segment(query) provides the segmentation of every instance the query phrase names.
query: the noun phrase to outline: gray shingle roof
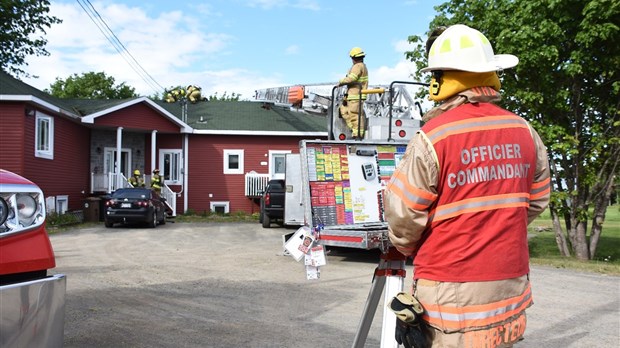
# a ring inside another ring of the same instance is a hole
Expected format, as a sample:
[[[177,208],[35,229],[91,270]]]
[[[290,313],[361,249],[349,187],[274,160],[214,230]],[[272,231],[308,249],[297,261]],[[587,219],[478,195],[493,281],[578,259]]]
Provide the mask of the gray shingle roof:
[[[292,111],[286,108],[274,106],[266,107],[261,102],[241,101],[208,101],[194,104],[188,104],[188,115],[186,123],[194,129],[202,131],[249,131],[290,132],[327,132],[327,121],[325,116],[321,116]],[[0,95],[30,95],[81,116],[85,116],[108,109],[127,102],[133,99],[120,99],[116,100],[102,99],[61,99],[50,95],[16,79],[0,70]],[[178,119],[182,119],[182,111],[179,103],[172,104],[161,101],[154,102]]]
[[[62,99],[52,96],[13,77],[2,70],[0,70],[0,95],[27,95],[32,96],[54,105],[71,112],[75,112],[70,105],[66,104]]]
[[[194,104],[188,104],[188,113],[187,124],[198,130],[224,130],[294,132],[327,132],[327,117],[292,111],[283,107],[264,107],[263,103],[247,101],[208,101]],[[158,101],[157,103],[171,113],[181,117],[181,107],[179,103],[172,104]]]

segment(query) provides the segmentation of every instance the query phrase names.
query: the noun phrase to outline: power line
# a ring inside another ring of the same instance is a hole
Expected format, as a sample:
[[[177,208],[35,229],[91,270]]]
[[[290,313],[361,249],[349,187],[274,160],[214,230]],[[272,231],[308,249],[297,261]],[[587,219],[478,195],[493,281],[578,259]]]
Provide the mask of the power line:
[[[78,0],[78,2],[85,12],[106,38],[129,65],[151,88],[157,92],[165,90],[139,63],[131,54],[114,33],[91,3],[87,0],[88,5],[87,7]]]
[[[165,88],[160,85],[140,64],[121,42],[98,12],[90,2],[89,0],[77,0],[78,3],[101,32],[117,51],[121,56],[149,87],[157,93],[161,92],[165,92]]]

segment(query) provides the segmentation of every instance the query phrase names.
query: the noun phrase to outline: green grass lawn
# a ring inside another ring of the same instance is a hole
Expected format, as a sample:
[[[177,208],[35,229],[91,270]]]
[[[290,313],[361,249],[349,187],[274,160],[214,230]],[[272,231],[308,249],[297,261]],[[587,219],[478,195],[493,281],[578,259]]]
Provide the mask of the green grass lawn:
[[[562,257],[556,243],[549,211],[545,212],[529,226],[529,233],[536,236],[529,239],[529,245],[531,264],[553,266],[559,268],[566,268],[596,272],[616,275],[620,275],[620,206],[616,205],[608,208],[602,232],[594,258],[590,261],[584,262],[571,258]],[[588,226],[588,234],[590,231],[591,223]]]

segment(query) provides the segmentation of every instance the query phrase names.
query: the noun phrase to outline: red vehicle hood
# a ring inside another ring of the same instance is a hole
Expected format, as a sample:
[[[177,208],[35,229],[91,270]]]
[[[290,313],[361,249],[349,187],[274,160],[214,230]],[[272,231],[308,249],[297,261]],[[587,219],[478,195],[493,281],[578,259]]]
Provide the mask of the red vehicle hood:
[[[34,183],[18,175],[3,169],[0,169],[0,183],[5,184],[22,184],[35,185]]]

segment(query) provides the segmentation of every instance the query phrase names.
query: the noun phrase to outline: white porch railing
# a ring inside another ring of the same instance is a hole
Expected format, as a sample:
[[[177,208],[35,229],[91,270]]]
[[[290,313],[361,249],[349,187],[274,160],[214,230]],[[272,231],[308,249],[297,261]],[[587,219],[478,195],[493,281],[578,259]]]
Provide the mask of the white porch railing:
[[[91,181],[90,185],[91,189],[90,192],[91,194],[95,192],[109,192],[108,189],[108,174],[101,174],[91,173]]]
[[[176,206],[177,200],[176,201],[177,196],[176,193],[171,190],[168,185],[164,184],[163,185],[161,189],[161,196],[166,200],[165,203],[171,210],[171,216],[174,217],[176,216],[176,212],[177,210]]]
[[[104,192],[108,193],[112,192],[118,188],[132,187],[125,176],[121,172],[120,177],[120,186],[116,184],[118,183],[117,177],[115,173],[102,173],[104,174],[91,173],[91,193],[98,192]]]
[[[134,187],[128,182],[128,180],[121,172],[119,175],[119,180],[117,180],[117,176],[113,173],[109,173],[109,181],[108,186],[110,190],[109,192],[112,192],[120,188]]]
[[[261,197],[262,193],[266,188],[269,180],[270,179],[269,174],[259,174],[253,171],[245,174],[245,196],[250,197]]]

